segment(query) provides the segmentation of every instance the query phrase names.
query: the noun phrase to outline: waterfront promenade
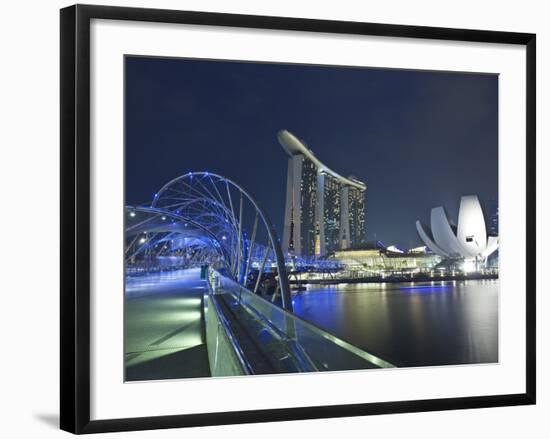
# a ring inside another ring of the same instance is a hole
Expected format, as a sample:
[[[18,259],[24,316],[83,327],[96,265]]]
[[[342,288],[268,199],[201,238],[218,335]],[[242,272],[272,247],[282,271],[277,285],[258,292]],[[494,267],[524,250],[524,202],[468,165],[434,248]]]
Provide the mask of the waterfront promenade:
[[[344,276],[334,276],[329,273],[320,273],[319,275],[305,278],[291,277],[289,280],[289,284],[297,286],[318,284],[323,285],[351,284],[374,283],[388,283],[427,282],[441,282],[458,281],[481,280],[498,280],[499,276],[497,270],[485,273],[472,272],[474,273],[439,274],[431,275],[427,273],[414,273],[411,275],[394,275],[390,274],[373,276],[356,276],[352,277]]]

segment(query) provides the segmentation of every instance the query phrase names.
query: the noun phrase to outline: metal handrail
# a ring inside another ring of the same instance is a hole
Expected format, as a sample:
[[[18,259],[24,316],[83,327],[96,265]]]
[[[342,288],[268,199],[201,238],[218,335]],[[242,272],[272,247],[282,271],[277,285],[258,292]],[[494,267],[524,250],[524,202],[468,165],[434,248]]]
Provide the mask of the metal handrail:
[[[233,347],[238,360],[244,372],[249,375],[253,374],[253,368],[247,360],[245,355],[227,320],[221,311],[215,297],[212,297],[211,302],[214,307],[218,317],[220,324],[223,328]]]

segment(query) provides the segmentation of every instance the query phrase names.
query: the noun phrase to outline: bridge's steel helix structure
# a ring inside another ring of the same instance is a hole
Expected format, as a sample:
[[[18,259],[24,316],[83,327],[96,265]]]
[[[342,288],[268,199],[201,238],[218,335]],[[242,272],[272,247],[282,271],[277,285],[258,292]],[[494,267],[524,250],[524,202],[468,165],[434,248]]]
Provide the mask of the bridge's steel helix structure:
[[[125,259],[128,273],[208,264],[227,276],[257,293],[271,281],[272,287],[281,296],[283,309],[292,310],[291,296],[284,259],[274,227],[257,201],[243,188],[235,182],[225,177],[207,172],[190,172],[168,182],[155,194],[150,206],[127,206],[125,221]]]

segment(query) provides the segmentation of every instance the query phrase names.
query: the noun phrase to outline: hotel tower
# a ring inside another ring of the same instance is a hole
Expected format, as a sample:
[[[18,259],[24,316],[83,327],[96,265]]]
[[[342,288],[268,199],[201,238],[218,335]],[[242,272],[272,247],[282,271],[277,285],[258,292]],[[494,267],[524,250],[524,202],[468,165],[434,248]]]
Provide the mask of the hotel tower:
[[[285,216],[282,249],[285,254],[300,256],[322,256],[337,250],[347,249],[365,241],[365,197],[366,185],[352,177],[345,178],[333,171],[318,160],[310,149],[290,132],[283,130],[278,133],[279,142],[289,155],[287,181]]]

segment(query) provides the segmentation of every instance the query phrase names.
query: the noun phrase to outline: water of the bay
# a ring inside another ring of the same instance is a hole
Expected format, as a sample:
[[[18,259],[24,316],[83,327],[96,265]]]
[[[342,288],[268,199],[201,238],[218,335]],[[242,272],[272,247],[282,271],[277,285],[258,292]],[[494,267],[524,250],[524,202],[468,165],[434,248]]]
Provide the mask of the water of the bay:
[[[294,313],[344,340],[399,366],[418,366],[487,363],[498,362],[498,295],[499,285],[497,280],[384,284],[342,284],[329,286],[309,285],[307,291],[299,292],[294,298]]]

